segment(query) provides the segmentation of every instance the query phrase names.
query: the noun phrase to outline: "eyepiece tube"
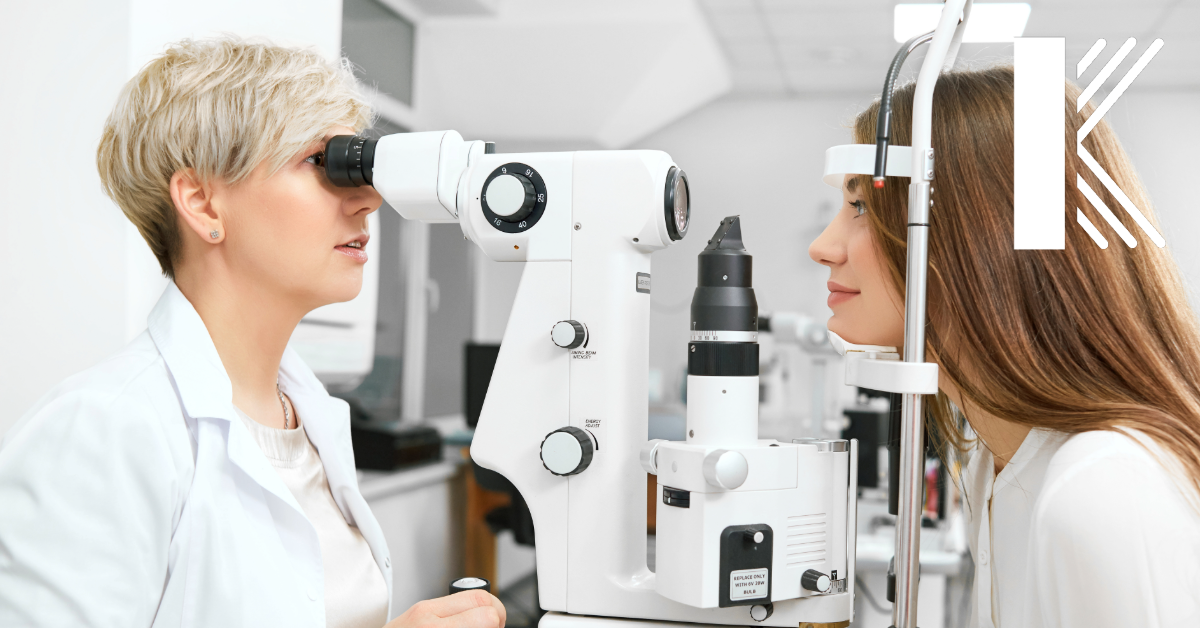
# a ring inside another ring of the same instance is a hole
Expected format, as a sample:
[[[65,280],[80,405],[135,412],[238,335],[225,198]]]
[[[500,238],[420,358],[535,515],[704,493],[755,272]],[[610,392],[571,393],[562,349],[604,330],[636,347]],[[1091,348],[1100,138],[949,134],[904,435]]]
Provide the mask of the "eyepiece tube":
[[[325,152],[325,163],[326,175],[336,187],[357,187],[365,185],[372,185],[374,156],[377,140],[355,135],[340,135],[332,138],[327,142]]]

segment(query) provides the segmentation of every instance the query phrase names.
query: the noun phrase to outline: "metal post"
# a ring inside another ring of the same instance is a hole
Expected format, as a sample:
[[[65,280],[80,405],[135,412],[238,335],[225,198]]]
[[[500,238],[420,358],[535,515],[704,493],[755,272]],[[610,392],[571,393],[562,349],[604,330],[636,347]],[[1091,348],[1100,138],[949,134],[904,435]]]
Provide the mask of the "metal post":
[[[893,627],[898,628],[916,628],[923,473],[924,469],[923,416],[923,397],[918,394],[903,394],[902,406],[899,509],[897,519],[895,591],[895,603],[893,609]],[[904,361],[912,363],[925,362],[925,344],[927,262],[931,184],[925,180],[913,180],[909,190]]]

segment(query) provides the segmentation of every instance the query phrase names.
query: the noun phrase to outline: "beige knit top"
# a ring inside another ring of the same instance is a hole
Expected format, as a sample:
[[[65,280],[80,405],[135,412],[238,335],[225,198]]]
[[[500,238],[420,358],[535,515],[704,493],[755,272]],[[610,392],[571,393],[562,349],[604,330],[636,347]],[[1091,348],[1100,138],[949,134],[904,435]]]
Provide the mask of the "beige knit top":
[[[270,463],[276,470],[315,528],[319,539],[324,573],[324,592],[327,627],[332,628],[381,628],[387,621],[388,594],[383,576],[367,544],[357,527],[348,523],[335,503],[318,453],[309,440],[303,426],[288,430],[266,427],[239,410],[238,414]]]

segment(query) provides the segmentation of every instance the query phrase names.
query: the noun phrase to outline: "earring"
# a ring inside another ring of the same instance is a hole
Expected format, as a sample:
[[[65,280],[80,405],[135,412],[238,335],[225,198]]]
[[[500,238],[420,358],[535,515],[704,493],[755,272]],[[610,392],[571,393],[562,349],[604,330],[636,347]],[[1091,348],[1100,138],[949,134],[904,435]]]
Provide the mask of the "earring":
[[[212,239],[216,239],[218,238],[220,234],[218,230],[212,230],[209,235]]]

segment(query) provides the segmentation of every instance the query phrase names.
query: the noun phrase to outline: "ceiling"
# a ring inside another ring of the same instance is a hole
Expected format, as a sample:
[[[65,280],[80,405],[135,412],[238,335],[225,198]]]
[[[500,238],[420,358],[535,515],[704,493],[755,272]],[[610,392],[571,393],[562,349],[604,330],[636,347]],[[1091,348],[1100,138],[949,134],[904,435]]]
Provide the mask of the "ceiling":
[[[797,97],[824,94],[872,94],[881,88],[887,66],[900,45],[892,37],[893,0],[697,0],[730,63],[734,95]],[[1076,63],[1100,36],[1109,44],[1081,79],[1089,79],[1129,36],[1139,41],[1109,82],[1115,84],[1156,36],[1164,39],[1165,46],[1137,79],[1136,88],[1161,90],[1200,89],[1200,65],[1193,61],[1200,57],[1200,0],[1030,0],[1032,11],[1025,36],[1066,36],[1067,66],[1072,75]],[[1012,44],[964,44],[959,59],[973,65],[1012,59]],[[919,64],[915,58],[905,67],[913,77]]]
[[[622,148],[728,92],[731,85],[726,60],[705,19],[692,0],[606,0],[602,2],[572,3],[555,0],[505,0],[494,13],[439,15],[422,21],[417,54],[415,91],[422,128],[455,128],[466,137],[512,140],[560,141],[574,147]],[[516,144],[509,142],[505,150],[510,153]]]

